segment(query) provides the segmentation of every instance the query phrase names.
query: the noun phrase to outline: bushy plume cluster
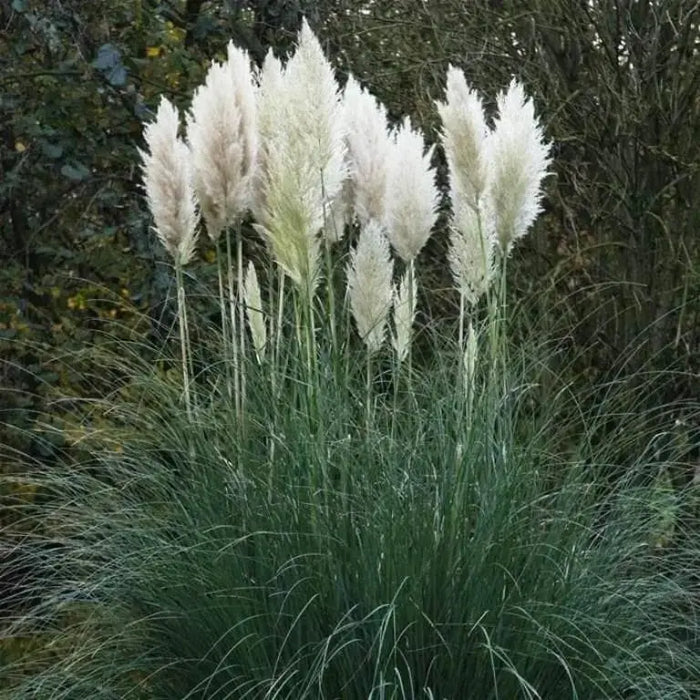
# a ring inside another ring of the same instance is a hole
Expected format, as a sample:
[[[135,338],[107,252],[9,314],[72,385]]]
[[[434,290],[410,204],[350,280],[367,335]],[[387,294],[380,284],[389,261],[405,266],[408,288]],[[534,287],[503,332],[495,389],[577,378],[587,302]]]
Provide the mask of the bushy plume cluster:
[[[415,317],[417,297],[417,288],[415,275],[406,270],[394,291],[393,302],[393,310],[394,332],[392,343],[399,362],[405,360],[409,352],[412,339],[412,330]]]
[[[385,212],[384,223],[392,246],[400,258],[407,263],[413,261],[427,241],[437,218],[437,208],[439,197],[433,170],[430,165],[433,147],[426,152],[422,135],[411,127],[407,117],[403,123],[395,132],[388,163]]]
[[[192,178],[192,170],[189,148],[178,136],[179,121],[178,111],[166,98],[162,98],[154,121],[145,127],[144,136],[149,152],[140,151],[147,200],[154,219],[156,234],[177,265],[186,265],[193,257],[197,236],[196,229],[198,220]]]
[[[209,69],[204,84],[195,91],[190,112],[187,119],[187,138],[192,152],[195,188],[210,239],[216,241],[223,230],[249,209],[252,203],[253,185],[258,149],[258,137],[255,96],[249,57],[246,51],[236,48],[231,41],[228,46],[228,60],[222,64],[214,62]]]
[[[549,146],[544,143],[542,129],[535,116],[533,102],[525,96],[523,87],[513,80],[507,91],[499,94],[497,101],[499,112],[492,135],[488,141],[488,160],[493,171],[490,182],[489,193],[492,202],[496,237],[502,254],[507,255],[515,242],[524,235],[541,210],[541,182],[547,173]]]
[[[337,195],[345,178],[345,151],[341,101],[332,68],[326,59],[319,43],[306,22],[304,22],[296,51],[284,67],[270,53],[261,72],[259,96],[260,126],[263,151],[260,178],[261,191],[256,213],[259,221],[257,228],[269,244],[278,264],[295,283],[313,290],[318,278],[319,233],[323,226],[327,208]]]
[[[493,217],[486,194],[490,173],[487,144],[490,133],[485,120],[482,102],[476,91],[470,89],[462,71],[450,65],[447,75],[446,101],[436,103],[443,125],[442,136],[450,174],[450,195],[452,206],[452,217],[448,258],[453,277],[460,292],[470,304],[474,304],[488,288],[493,275]]]
[[[309,25],[304,20],[295,52],[284,65],[270,51],[254,85],[248,54],[229,44],[227,62],[211,66],[204,85],[196,91],[188,121],[189,150],[178,137],[178,112],[164,99],[155,123],[145,130],[151,154],[144,154],[147,190],[159,237],[180,263],[192,256],[196,218],[192,181],[212,240],[249,207],[279,269],[310,297],[318,281],[322,231],[327,242],[339,239],[347,223],[356,216],[362,231],[347,268],[350,309],[371,355],[380,348],[385,338],[388,312],[394,306],[394,331],[392,342],[400,362],[409,355],[416,305],[415,260],[436,224],[439,195],[431,162],[433,147],[426,149],[423,136],[406,118],[396,130],[388,131],[386,109],[351,76],[341,97],[333,71]],[[540,211],[541,181],[545,174],[549,155],[531,103],[515,80],[498,98],[499,115],[492,130],[487,126],[481,97],[469,87],[462,70],[449,66],[445,102],[437,102],[449,171],[452,215],[448,261],[463,301],[473,306],[487,290],[495,274],[494,254],[499,248],[504,257]],[[254,268],[250,266],[239,294],[244,297],[254,348],[259,355],[266,340],[266,328],[259,301],[260,294]],[[405,274],[394,289],[390,246],[405,265]],[[460,304],[460,343],[464,338],[465,303]],[[243,280],[243,266],[239,258],[239,281]]]
[[[350,307],[360,336],[364,341],[370,354],[374,354],[381,348],[385,337],[388,314],[391,308],[393,292],[392,282],[393,268],[388,240],[380,224],[371,220],[363,229],[356,247],[352,252],[347,272]]]
[[[247,317],[252,340],[253,346],[258,362],[261,362],[264,350],[267,343],[267,330],[265,318],[262,308],[262,302],[260,288],[255,267],[252,261],[249,261],[248,267],[245,278],[243,290]]]
[[[344,109],[347,133],[346,138],[348,153],[349,172],[351,179],[351,192],[355,214],[362,225],[373,219],[381,223],[385,219],[387,171],[392,152],[392,142],[388,130],[386,109],[350,75],[344,91]]]

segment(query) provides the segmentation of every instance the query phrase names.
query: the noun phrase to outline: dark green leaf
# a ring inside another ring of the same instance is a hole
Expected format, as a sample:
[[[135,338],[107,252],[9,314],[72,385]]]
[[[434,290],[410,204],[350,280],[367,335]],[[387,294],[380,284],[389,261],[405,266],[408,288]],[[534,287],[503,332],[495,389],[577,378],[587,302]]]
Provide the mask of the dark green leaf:
[[[61,169],[61,174],[73,181],[82,181],[86,179],[90,176],[90,171],[86,166],[79,162],[75,162],[72,164],[66,164]]]
[[[121,64],[121,51],[111,44],[103,44],[98,50],[97,57],[93,63],[93,66],[99,70],[105,71],[109,71]]]
[[[45,141],[41,141],[41,147],[42,153],[48,158],[52,159],[56,159],[60,158],[64,151],[63,146],[59,144],[56,144]]]
[[[115,87],[122,86],[127,83],[127,72],[125,67],[121,64],[115,66],[107,72],[106,76],[109,83]]]

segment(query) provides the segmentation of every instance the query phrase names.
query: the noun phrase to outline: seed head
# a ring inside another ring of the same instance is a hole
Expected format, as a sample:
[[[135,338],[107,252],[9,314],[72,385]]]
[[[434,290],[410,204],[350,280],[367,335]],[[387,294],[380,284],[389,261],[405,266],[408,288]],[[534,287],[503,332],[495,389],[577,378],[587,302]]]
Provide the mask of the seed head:
[[[507,91],[499,95],[497,99],[499,114],[492,137],[488,140],[488,160],[493,170],[489,190],[497,240],[501,253],[507,256],[515,241],[524,236],[541,210],[541,182],[547,173],[549,146],[543,142],[542,129],[535,116],[533,102],[525,96],[523,87],[513,80]]]
[[[348,158],[355,212],[362,226],[372,219],[380,222],[384,220],[386,201],[386,190],[387,170],[392,150],[392,140],[388,131],[386,109],[350,75],[344,91],[344,109],[347,132],[346,139],[348,151]]]
[[[412,129],[407,118],[395,133],[388,164],[385,214],[384,223],[392,246],[400,258],[406,262],[414,260],[428,239],[437,218],[438,192],[435,184],[434,173],[430,166],[432,147],[425,152],[422,134]]]
[[[372,220],[361,232],[358,244],[352,252],[347,272],[350,306],[360,336],[364,341],[370,354],[374,354],[380,349],[385,337],[387,318],[391,307],[393,291],[392,284],[393,264],[390,254],[389,244],[380,224]]]
[[[193,188],[190,152],[186,144],[178,137],[179,121],[178,111],[166,98],[162,98],[155,121],[145,127],[144,136],[149,151],[140,151],[147,200],[155,223],[155,233],[177,264],[184,265],[190,261],[194,253],[197,238],[196,227],[198,219]]]
[[[255,97],[249,55],[229,42],[227,61],[222,64],[214,62],[209,69],[204,84],[195,91],[191,109],[187,119],[187,137],[193,156],[195,187],[210,238],[215,242],[223,230],[234,222],[252,205],[253,187],[258,148]]]

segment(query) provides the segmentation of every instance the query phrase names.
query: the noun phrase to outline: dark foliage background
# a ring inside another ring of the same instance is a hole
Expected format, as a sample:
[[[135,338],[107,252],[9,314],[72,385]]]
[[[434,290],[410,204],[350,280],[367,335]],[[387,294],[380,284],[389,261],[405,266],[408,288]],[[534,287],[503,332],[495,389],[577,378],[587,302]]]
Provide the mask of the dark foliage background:
[[[662,401],[700,396],[700,3],[692,0],[430,0],[365,1],[361,0],[0,0],[0,439],[3,470],[11,470],[28,456],[46,462],[78,443],[87,428],[60,396],[81,395],[87,377],[71,355],[102,342],[101,330],[145,337],[168,330],[172,313],[172,273],[152,234],[140,184],[137,153],[143,126],[163,93],[184,109],[213,57],[222,57],[229,39],[247,48],[259,63],[270,45],[281,53],[291,46],[304,14],[321,38],[342,82],[351,71],[388,105],[393,118],[409,113],[433,140],[438,126],[432,100],[441,97],[447,64],[458,65],[491,102],[513,75],[525,82],[554,145],[554,176],[548,180],[545,215],[514,256],[511,283],[513,296],[531,300],[520,321],[572,338],[572,352],[587,347],[576,366],[577,380],[590,383],[604,379],[612,370],[680,369]],[[433,291],[429,306],[436,315],[456,312],[444,265],[444,235],[437,235],[424,261]],[[199,263],[190,268],[188,283],[194,286],[212,274],[213,251],[201,246]],[[18,479],[14,492],[0,495],[8,502],[33,498]]]

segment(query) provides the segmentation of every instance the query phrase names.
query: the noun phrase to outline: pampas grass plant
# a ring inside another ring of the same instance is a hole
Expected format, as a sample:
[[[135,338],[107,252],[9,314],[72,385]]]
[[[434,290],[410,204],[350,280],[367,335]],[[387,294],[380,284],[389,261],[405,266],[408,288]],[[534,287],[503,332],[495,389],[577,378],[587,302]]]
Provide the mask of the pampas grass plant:
[[[200,208],[211,240],[217,245],[221,235],[225,231],[226,251],[226,272],[228,295],[224,294],[224,272],[222,268],[221,255],[217,254],[221,324],[230,347],[233,367],[233,396],[239,416],[241,415],[245,381],[239,358],[245,353],[242,290],[243,262],[240,221],[253,203],[254,185],[258,162],[257,109],[249,55],[229,42],[227,61],[221,64],[213,62],[206,76],[205,83],[195,91],[187,121],[187,138],[192,156],[195,188]],[[228,229],[236,227],[237,295],[234,290],[233,259]],[[225,296],[228,296],[230,339],[226,331],[227,320]]]
[[[400,364],[409,354],[417,300],[413,263],[434,227],[437,192],[422,136],[405,122],[394,135],[383,203],[364,196],[361,230],[347,260],[327,247],[330,273],[324,281],[318,260],[326,209],[362,170],[348,154],[340,92],[318,41],[305,23],[296,54],[285,63],[269,55],[256,92],[260,149],[252,207],[270,256],[265,309],[253,263],[238,266],[239,300],[247,310],[251,344],[238,349],[246,390],[237,406],[218,370],[233,351],[226,327],[210,327],[200,318],[191,360],[201,371],[191,378],[183,349],[183,382],[190,395],[183,410],[180,383],[154,366],[141,343],[116,342],[111,363],[92,358],[101,374],[114,367],[114,391],[85,404],[84,425],[99,425],[60,466],[35,465],[25,478],[42,495],[35,503],[14,506],[21,525],[11,532],[22,570],[41,571],[40,580],[22,583],[0,620],[4,638],[32,640],[33,651],[0,664],[0,699],[114,698],[235,700],[597,698],[688,699],[700,696],[698,593],[700,546],[697,530],[681,530],[697,492],[669,489],[667,475],[688,460],[698,436],[660,448],[659,436],[671,434],[678,409],[697,418],[700,405],[649,407],[665,376],[613,380],[592,402],[569,386],[566,356],[536,330],[515,345],[505,310],[504,262],[494,268],[499,303],[478,308],[492,274],[482,265],[486,230],[503,261],[536,216],[548,155],[531,103],[516,83],[499,98],[500,118],[481,144],[480,103],[452,71],[443,119],[453,186],[457,239],[480,249],[452,255],[457,293],[470,300],[470,316],[425,331],[428,352],[401,383]],[[195,215],[185,167],[151,170],[156,153],[155,126],[147,128],[147,190],[158,233],[180,268],[192,254]],[[465,134],[483,150],[490,169],[477,189],[460,164],[477,156],[459,152],[457,105],[467,101],[473,122]],[[483,196],[495,218],[476,233],[458,228]],[[155,125],[168,118],[167,154],[188,151],[177,138],[177,117],[165,102]],[[333,299],[335,271],[348,276],[340,303],[320,304],[321,288]],[[187,192],[163,208],[157,192]],[[392,302],[394,358],[385,337]],[[404,267],[396,280],[389,240]],[[483,337],[492,337],[490,354],[482,352]],[[493,343],[494,313],[500,334]],[[381,222],[368,213],[385,211]]]
[[[148,203],[154,219],[156,235],[173,259],[175,264],[178,312],[184,397],[188,413],[191,412],[188,327],[182,269],[193,257],[197,239],[197,228],[198,218],[194,194],[194,177],[192,160],[190,151],[178,135],[180,121],[178,111],[167,99],[163,98],[158,109],[155,121],[146,127],[143,135],[149,150],[140,152],[144,178],[144,186]]]

